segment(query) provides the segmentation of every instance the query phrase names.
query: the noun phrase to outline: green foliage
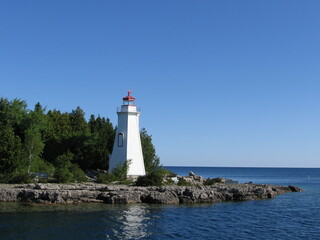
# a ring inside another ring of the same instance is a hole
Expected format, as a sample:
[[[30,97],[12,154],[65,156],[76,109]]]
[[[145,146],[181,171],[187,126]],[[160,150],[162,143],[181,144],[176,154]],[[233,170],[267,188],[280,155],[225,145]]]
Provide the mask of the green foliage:
[[[136,185],[139,186],[161,186],[163,183],[163,175],[159,172],[153,172],[144,176],[139,176],[136,182]]]
[[[10,174],[20,166],[22,165],[21,158],[22,146],[20,137],[14,134],[14,130],[11,126],[7,125],[0,125],[0,172],[3,174]]]
[[[56,168],[54,173],[54,177],[58,183],[66,183],[71,182],[74,180],[74,176],[71,172],[70,170],[71,168],[71,162],[74,155],[70,152],[68,152],[59,156],[58,156],[54,162],[54,164]]]
[[[176,177],[177,175],[177,174],[161,166],[162,167],[160,167],[157,169],[155,171],[162,175],[164,178],[164,176],[171,177]]]
[[[31,175],[26,171],[25,170],[23,171],[18,171],[11,174],[9,179],[8,182],[11,183],[19,183],[23,184],[24,183],[28,183],[32,182],[33,176],[29,176]]]
[[[39,162],[41,158],[42,151],[44,147],[44,144],[41,138],[41,134],[39,130],[35,128],[30,128],[26,131],[25,136],[24,149],[25,155],[28,160],[28,172],[30,172],[30,171],[32,164],[34,168],[37,168],[37,162]]]
[[[116,167],[112,170],[112,174],[118,179],[121,181],[123,181],[127,179],[127,175],[129,164],[130,166],[130,161],[126,161],[122,164],[118,164],[117,167]]]
[[[75,110],[72,110],[72,111],[69,115],[71,127],[72,128],[72,132],[76,133],[78,132],[82,133],[87,131],[88,129],[87,123],[85,119],[85,114],[83,110],[78,106]]]
[[[9,180],[8,175],[4,174],[0,174],[0,183],[8,183]]]
[[[55,169],[54,165],[40,158],[39,158],[31,165],[30,172],[37,172],[44,173],[48,173],[49,176],[52,176],[54,173]]]
[[[15,135],[19,136],[21,139],[23,135],[23,122],[26,118],[27,114],[27,108],[26,110],[27,105],[25,101],[22,101],[18,99],[13,99],[15,100],[9,101],[10,100],[4,98],[0,98],[0,125],[5,125],[10,126],[13,128]]]
[[[55,172],[54,173],[54,177],[58,183],[66,183],[73,182],[74,178],[73,174],[70,172],[68,168],[56,168]]]
[[[160,166],[156,167],[158,168],[154,168],[154,170],[146,175],[138,177],[136,184],[138,186],[160,186],[166,184],[170,184],[174,182],[169,180],[167,180],[164,184],[164,178],[167,177],[171,177],[176,176],[176,174]]]
[[[144,160],[146,173],[150,173],[156,171],[160,166],[160,158],[156,155],[156,151],[154,146],[152,143],[152,136],[147,133],[146,129],[143,128],[140,132],[140,135],[142,148]]]
[[[99,115],[96,119],[92,114],[88,123],[90,134],[91,132],[91,138],[86,142],[86,146],[89,154],[86,155],[86,160],[95,159],[95,160],[92,164],[91,168],[108,169],[109,156],[112,151],[114,141],[116,132],[116,130],[108,118],[101,118]]]
[[[54,109],[48,111],[38,103],[31,110],[27,108],[26,102],[18,99],[10,101],[5,98],[0,98],[0,182],[29,182],[28,173],[35,172],[43,172],[55,177],[60,182],[84,181],[86,180],[83,170],[96,169],[103,169],[107,170],[109,165],[109,156],[112,151],[116,130],[108,118],[91,115],[89,121],[86,120],[84,111],[79,107],[69,113],[64,113]],[[161,166],[154,147],[151,136],[147,134],[146,130],[142,128],[141,135],[141,139],[144,159],[147,173],[158,171]],[[127,168],[122,167],[117,168],[108,177],[102,176],[100,178],[105,178],[107,182],[113,180],[120,182],[127,182]]]
[[[71,167],[71,171],[74,177],[74,180],[78,182],[86,182],[87,180],[86,176],[84,172],[78,165],[79,164],[72,164]]]
[[[125,183],[130,183],[132,182],[127,179],[127,173],[130,162],[131,161],[127,161],[122,164],[120,164],[116,167],[113,169],[112,173],[98,175],[97,182],[107,184],[112,182]]]
[[[55,167],[60,168],[66,168],[66,169],[71,167],[71,162],[73,158],[74,154],[70,152],[67,152],[63,154],[59,156],[58,156],[54,162]]]
[[[96,182],[98,183],[109,184],[109,183],[117,181],[117,179],[115,175],[111,174],[99,174],[97,177],[97,178]]]
[[[77,165],[79,164],[72,164],[71,162],[74,157],[74,154],[70,152],[61,155],[57,157],[54,163],[56,167],[54,174],[54,176],[57,182],[64,183],[72,182],[76,181],[79,182],[83,182],[87,181],[85,174],[82,169]]]

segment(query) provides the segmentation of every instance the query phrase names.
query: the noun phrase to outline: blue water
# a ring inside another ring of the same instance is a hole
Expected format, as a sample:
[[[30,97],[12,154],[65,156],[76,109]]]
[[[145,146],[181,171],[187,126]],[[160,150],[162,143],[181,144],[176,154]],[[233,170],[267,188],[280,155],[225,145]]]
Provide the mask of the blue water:
[[[273,199],[254,201],[191,205],[152,205],[142,204],[120,205],[90,204],[59,206],[35,206],[13,203],[0,203],[0,239],[28,239],[32,240],[41,239],[75,239],[79,240],[86,239],[291,239],[320,239],[320,169],[272,168],[210,168],[188,167],[167,167],[180,175],[187,175],[189,171],[207,177],[224,177],[243,182],[265,183],[286,185],[293,184],[303,188],[305,192],[283,194]]]

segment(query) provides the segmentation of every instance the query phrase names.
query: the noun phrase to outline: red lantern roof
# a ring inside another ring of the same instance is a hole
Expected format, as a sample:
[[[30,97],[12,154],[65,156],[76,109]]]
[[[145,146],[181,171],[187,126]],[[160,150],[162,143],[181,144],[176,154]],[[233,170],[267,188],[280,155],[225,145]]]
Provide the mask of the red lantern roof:
[[[125,101],[133,101],[136,99],[134,97],[130,96],[130,95],[132,91],[133,90],[129,90],[128,93],[128,95],[122,99]]]

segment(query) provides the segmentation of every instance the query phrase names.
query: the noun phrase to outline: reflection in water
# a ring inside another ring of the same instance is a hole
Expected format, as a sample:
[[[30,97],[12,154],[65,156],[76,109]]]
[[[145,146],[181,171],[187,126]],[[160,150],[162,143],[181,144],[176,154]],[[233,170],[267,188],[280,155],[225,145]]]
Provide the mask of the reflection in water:
[[[124,239],[140,239],[150,237],[154,231],[152,229],[153,227],[151,214],[149,206],[141,204],[135,205],[129,205],[125,208],[119,209],[117,216],[115,220],[118,224],[118,226],[112,226],[112,229],[110,229],[110,223],[106,223],[107,230],[110,234],[106,234],[106,239],[111,239],[115,238]]]

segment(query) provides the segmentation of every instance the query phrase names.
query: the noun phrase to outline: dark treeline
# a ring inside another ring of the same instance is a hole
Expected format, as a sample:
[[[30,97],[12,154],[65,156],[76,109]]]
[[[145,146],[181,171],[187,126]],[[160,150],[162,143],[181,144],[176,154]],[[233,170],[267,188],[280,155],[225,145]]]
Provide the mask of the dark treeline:
[[[91,115],[87,122],[84,111],[79,107],[69,113],[63,113],[58,110],[47,110],[37,103],[33,110],[28,109],[25,101],[15,99],[11,101],[5,98],[0,98],[0,182],[21,182],[22,177],[36,172],[47,173],[62,182],[70,181],[71,179],[81,181],[84,177],[83,171],[91,169],[108,169],[109,154],[112,152],[116,129],[108,118]],[[156,167],[160,165],[159,159],[156,155],[155,149],[152,143],[151,137],[144,128],[141,132],[141,139],[146,168],[146,172],[151,172]]]

